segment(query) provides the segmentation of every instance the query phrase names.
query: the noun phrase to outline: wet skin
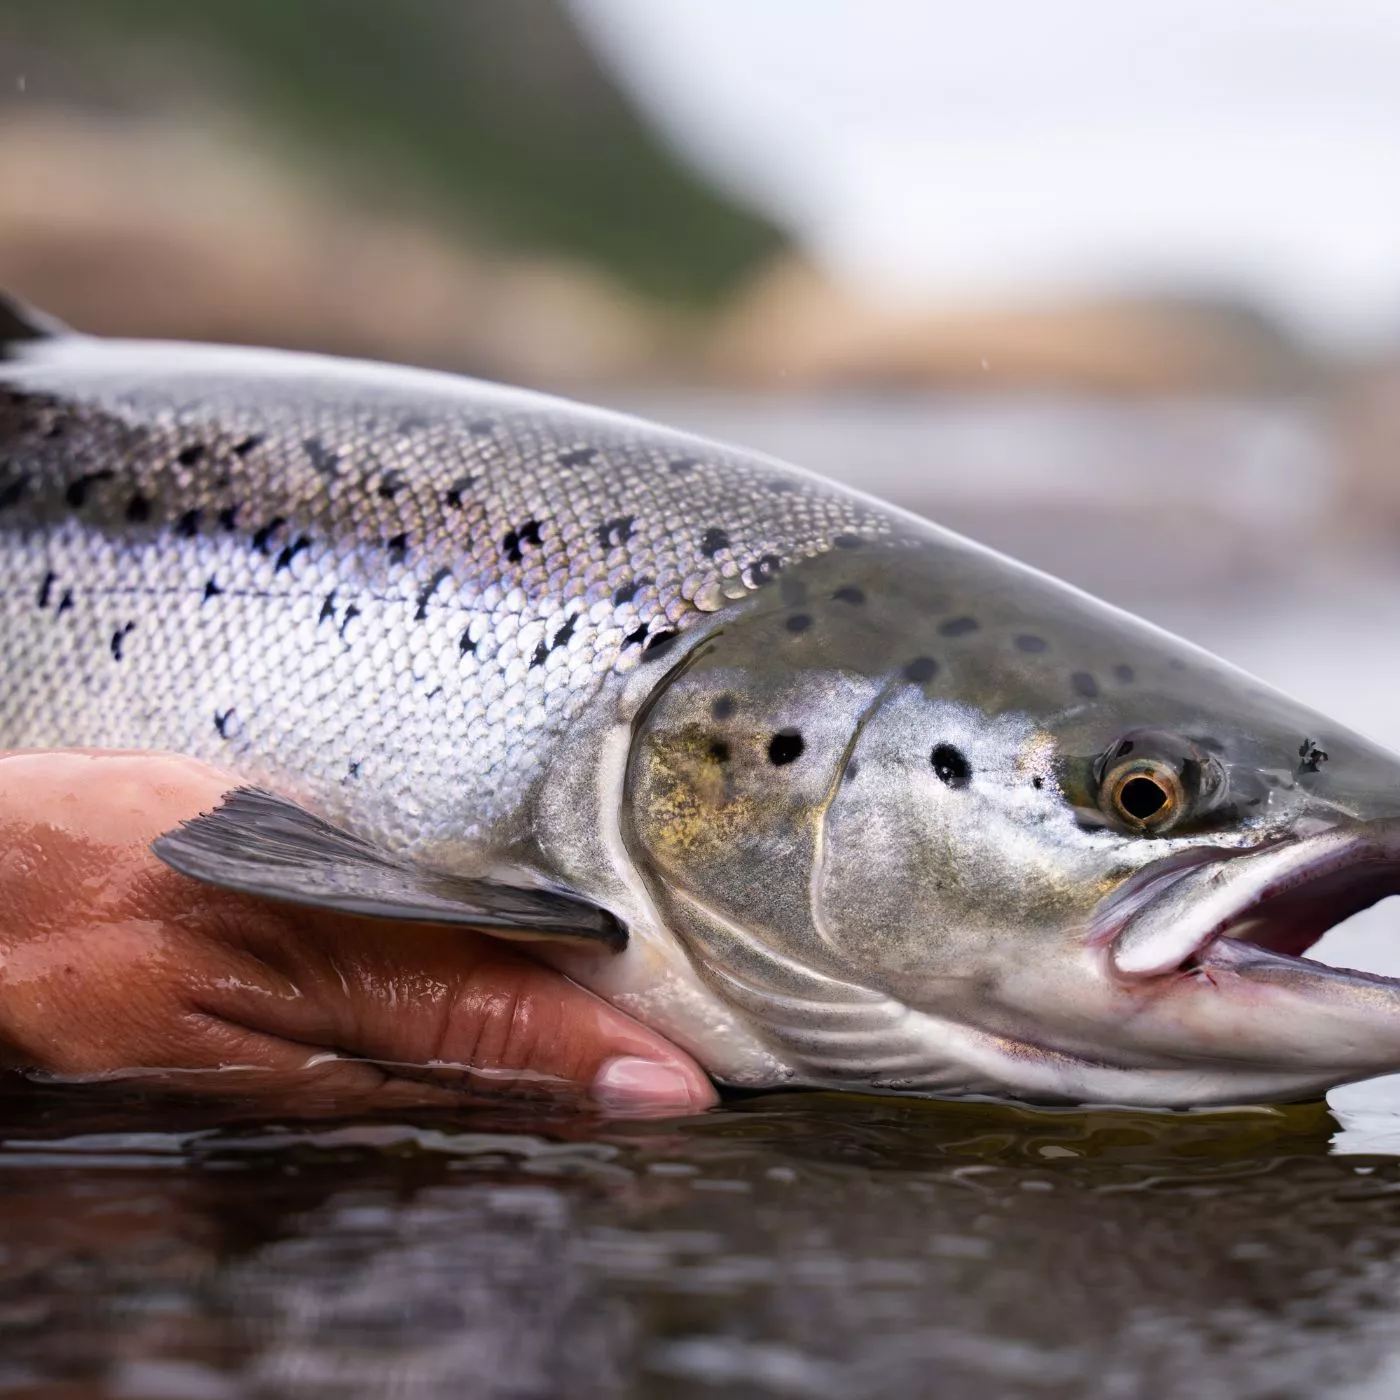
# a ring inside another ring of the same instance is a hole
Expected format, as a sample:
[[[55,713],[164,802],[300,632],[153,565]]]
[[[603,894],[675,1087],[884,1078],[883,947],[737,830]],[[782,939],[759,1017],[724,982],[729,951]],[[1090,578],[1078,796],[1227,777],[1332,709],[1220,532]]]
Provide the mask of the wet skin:
[[[148,850],[153,837],[216,803],[231,781],[212,767],[176,755],[64,751],[0,755],[0,1065],[64,1078],[133,1078],[165,1089],[236,1097],[268,1112],[337,1113],[458,1102],[465,1091],[533,1092],[587,1098],[611,1112],[682,1112],[714,1103],[714,1090],[696,1064],[657,1035],[510,945],[476,934],[278,906],[188,881],[161,864]]]

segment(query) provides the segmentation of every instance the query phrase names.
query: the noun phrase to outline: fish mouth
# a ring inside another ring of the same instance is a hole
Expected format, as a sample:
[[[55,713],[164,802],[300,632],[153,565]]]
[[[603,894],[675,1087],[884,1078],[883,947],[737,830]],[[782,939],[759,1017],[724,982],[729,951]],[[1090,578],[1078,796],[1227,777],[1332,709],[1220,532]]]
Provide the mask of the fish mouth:
[[[1330,928],[1400,889],[1400,823],[1386,822],[1354,829],[1335,829],[1318,836],[1284,839],[1242,851],[1215,847],[1193,847],[1146,866],[1101,903],[1091,924],[1090,944],[1105,949],[1114,978],[1129,983],[1203,971],[1221,961],[1237,967],[1246,948],[1330,972],[1304,956]]]

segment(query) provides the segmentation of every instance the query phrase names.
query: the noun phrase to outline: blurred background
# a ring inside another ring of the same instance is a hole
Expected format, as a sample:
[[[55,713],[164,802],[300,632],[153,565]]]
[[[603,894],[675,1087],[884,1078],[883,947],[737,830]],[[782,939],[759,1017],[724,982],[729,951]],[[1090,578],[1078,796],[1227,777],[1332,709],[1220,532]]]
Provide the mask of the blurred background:
[[[920,0],[0,0],[0,282],[87,330],[285,345],[420,363],[586,396],[770,451],[908,505],[1178,629],[1382,737],[1400,741],[1390,684],[1400,614],[1400,61],[1400,8],[1373,0],[1183,0],[942,3]]]

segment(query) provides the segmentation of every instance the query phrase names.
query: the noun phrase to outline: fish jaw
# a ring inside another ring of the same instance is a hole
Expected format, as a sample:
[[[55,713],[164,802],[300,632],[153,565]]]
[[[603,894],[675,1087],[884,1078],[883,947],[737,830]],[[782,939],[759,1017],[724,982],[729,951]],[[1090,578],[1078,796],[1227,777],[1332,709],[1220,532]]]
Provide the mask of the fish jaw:
[[[1141,1072],[1142,1092],[1131,1090],[1135,1102],[1153,1101],[1184,1068],[1199,1072],[1188,1102],[1237,1102],[1250,1097],[1296,1098],[1309,1096],[1341,1083],[1400,1070],[1400,980],[1322,964],[1304,956],[1331,926],[1391,894],[1400,893],[1400,822],[1392,820],[1346,826],[1245,851],[1198,848],[1148,866],[1096,910],[1084,948],[1095,983],[1104,995],[1097,1012],[1116,1022],[1117,1054]],[[1159,1101],[1174,1101],[1170,1090]]]

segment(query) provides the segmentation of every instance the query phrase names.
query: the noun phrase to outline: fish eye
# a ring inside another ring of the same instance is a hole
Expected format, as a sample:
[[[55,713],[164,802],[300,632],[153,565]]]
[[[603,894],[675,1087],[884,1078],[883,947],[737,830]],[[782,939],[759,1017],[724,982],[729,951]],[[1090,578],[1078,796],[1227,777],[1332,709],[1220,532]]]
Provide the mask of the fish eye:
[[[1136,833],[1153,834],[1169,830],[1188,816],[1199,816],[1219,793],[1223,776],[1214,760],[1187,739],[1162,731],[1137,731],[1116,741],[1098,763],[1098,803],[1102,811],[1120,827]]]
[[[1111,773],[1106,793],[1113,815],[1130,828],[1138,830],[1158,830],[1170,825],[1179,816],[1185,801],[1179,776],[1163,764],[1147,759],[1121,765]]]

